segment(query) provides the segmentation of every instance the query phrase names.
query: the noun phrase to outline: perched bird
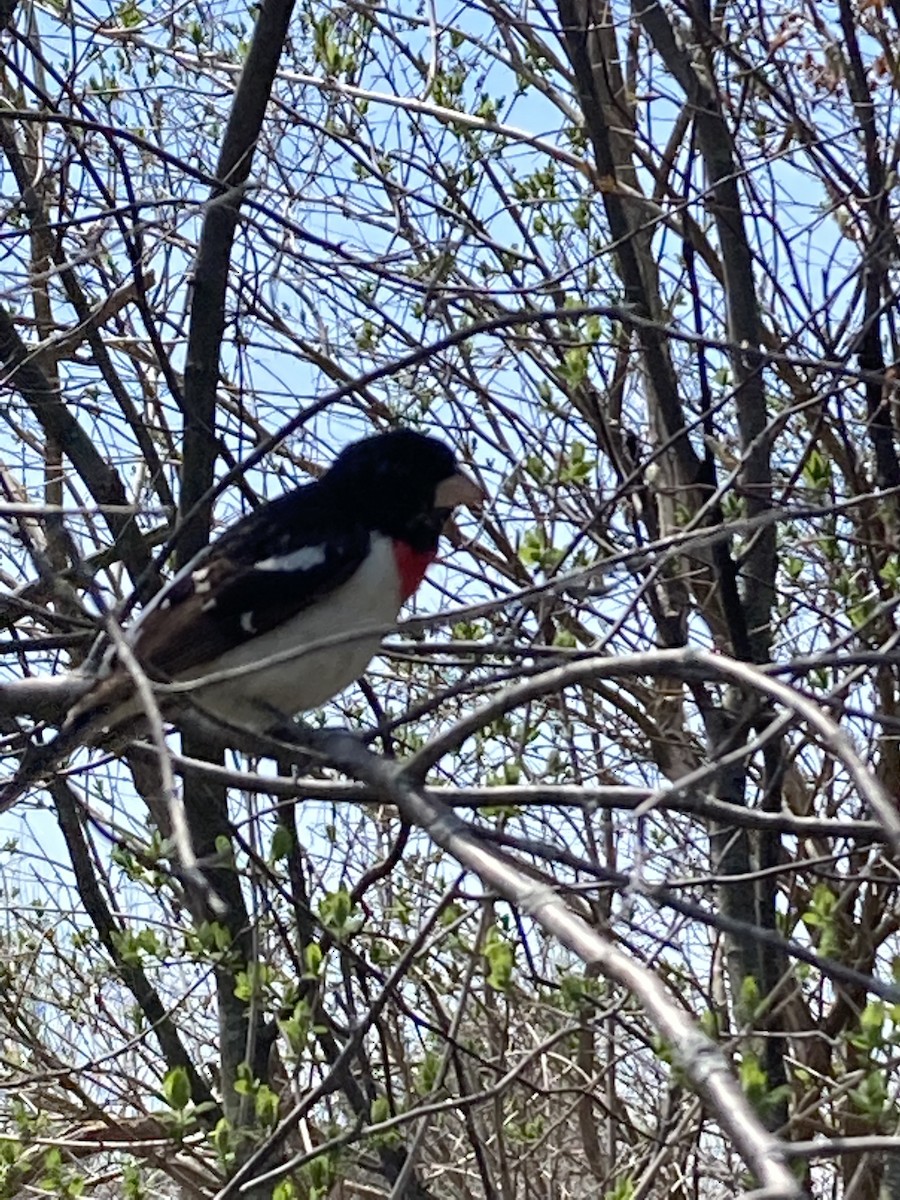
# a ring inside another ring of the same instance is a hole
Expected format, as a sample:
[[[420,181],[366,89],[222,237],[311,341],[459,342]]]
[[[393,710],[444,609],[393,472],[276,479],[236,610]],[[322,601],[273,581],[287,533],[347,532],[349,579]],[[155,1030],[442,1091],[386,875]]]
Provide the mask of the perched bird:
[[[259,731],[276,728],[301,711],[321,706],[361,675],[381,643],[380,629],[393,623],[404,601],[417,589],[436,554],[441,533],[452,510],[459,505],[478,507],[485,497],[481,487],[459,468],[450,449],[438,440],[407,429],[397,429],[346,446],[323,477],[263,505],[234,524],[175,575],[124,633],[129,649],[146,675],[155,682],[198,681],[189,691],[192,703],[228,724]],[[67,746],[107,744],[118,730],[133,728],[142,710],[131,675],[121,666],[115,647],[109,645],[99,663],[94,661],[90,686],[68,713],[59,737]],[[0,811],[22,790],[18,776],[0,796]]]

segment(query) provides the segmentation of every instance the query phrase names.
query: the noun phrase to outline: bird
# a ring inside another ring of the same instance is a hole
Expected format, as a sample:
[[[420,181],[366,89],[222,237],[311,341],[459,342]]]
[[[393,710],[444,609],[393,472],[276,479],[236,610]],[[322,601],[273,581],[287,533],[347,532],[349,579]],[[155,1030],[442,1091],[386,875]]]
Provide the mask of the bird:
[[[444,442],[408,428],[396,428],[347,445],[321,477],[264,503],[229,527],[173,576],[122,634],[132,657],[153,683],[189,685],[190,702],[221,723],[258,733],[282,728],[299,713],[322,706],[362,675],[379,647],[384,629],[392,625],[437,556],[440,537],[454,508],[464,505],[478,511],[486,498],[483,488],[458,465],[454,453]],[[114,642],[87,657],[90,684],[68,712],[57,737],[68,753],[77,745],[103,747],[140,725],[144,708]],[[0,812],[9,807],[24,788],[19,773],[0,793]],[[160,689],[160,709],[166,712],[166,689]]]

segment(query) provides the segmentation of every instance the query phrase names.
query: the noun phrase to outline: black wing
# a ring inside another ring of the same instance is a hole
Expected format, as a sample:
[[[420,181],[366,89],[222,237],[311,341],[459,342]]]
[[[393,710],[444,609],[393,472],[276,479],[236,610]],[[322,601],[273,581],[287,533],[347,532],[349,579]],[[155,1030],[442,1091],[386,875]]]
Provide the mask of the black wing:
[[[167,679],[210,661],[252,638],[271,631],[351,578],[370,549],[370,533],[361,525],[339,527],[318,501],[315,483],[267,503],[231,527],[160,594],[135,629],[134,648],[143,665]]]

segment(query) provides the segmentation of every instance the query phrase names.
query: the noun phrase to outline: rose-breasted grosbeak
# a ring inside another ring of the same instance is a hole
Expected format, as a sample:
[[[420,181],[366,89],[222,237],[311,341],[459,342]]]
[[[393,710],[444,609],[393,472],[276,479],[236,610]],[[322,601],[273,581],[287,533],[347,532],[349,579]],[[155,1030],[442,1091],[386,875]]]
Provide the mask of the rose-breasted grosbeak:
[[[436,556],[440,535],[452,510],[460,505],[478,506],[484,498],[483,490],[458,467],[451,451],[442,442],[410,430],[398,429],[348,445],[321,478],[269,502],[235,523],[184,567],[154,598],[124,635],[146,676],[157,682],[197,681],[189,693],[194,704],[228,724],[260,731],[274,728],[299,712],[320,706],[361,675],[380,644],[379,628],[394,623],[403,602],[412,595]],[[61,735],[70,749],[79,744],[105,745],[116,732],[133,728],[142,711],[131,680],[111,646],[93,671],[93,683],[66,716]],[[0,797],[0,809],[8,807],[15,782]]]

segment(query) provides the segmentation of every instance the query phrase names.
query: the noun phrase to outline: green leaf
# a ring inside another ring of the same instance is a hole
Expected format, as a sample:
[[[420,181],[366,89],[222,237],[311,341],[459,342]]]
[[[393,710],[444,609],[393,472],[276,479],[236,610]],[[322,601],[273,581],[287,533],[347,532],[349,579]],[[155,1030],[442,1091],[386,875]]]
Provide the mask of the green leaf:
[[[818,948],[821,953],[832,957],[840,951],[840,941],[837,914],[838,898],[832,889],[826,884],[817,884],[814,888],[808,909],[801,917],[806,927],[819,930]]]
[[[535,566],[546,572],[552,571],[560,562],[564,552],[556,548],[549,543],[545,531],[541,528],[533,528],[525,531],[519,546],[518,554],[521,561],[528,566]]]
[[[545,464],[538,455],[533,454],[526,457],[524,465],[526,471],[532,479],[539,483],[544,481],[547,478],[548,470]]]
[[[294,847],[294,840],[291,831],[283,825],[278,825],[274,831],[271,844],[270,855],[270,861],[274,863],[288,858]]]
[[[872,1120],[879,1122],[884,1114],[888,1100],[888,1093],[884,1073],[879,1070],[872,1070],[863,1080],[859,1087],[850,1091],[850,1098],[856,1110]]]
[[[229,1162],[233,1153],[232,1126],[226,1118],[222,1117],[218,1121],[211,1135],[212,1142],[219,1160],[225,1165]]]
[[[144,18],[140,8],[131,0],[126,0],[126,2],[120,5],[118,12],[119,19],[122,25],[126,28],[132,28],[140,24]]]
[[[589,349],[585,346],[577,346],[565,351],[563,362],[559,369],[560,374],[564,380],[573,386],[577,386],[585,382],[588,375]]]
[[[884,1001],[874,1000],[868,1003],[859,1015],[859,1030],[850,1036],[850,1041],[856,1048],[870,1053],[883,1047],[887,1041],[885,1028],[887,1020],[887,1007]]]
[[[612,1189],[604,1193],[603,1200],[631,1200],[634,1195],[635,1189],[633,1177],[629,1175],[619,1178]]]
[[[317,978],[320,972],[323,956],[321,948],[317,943],[310,943],[304,949],[303,955],[306,975],[312,978]]]
[[[247,970],[236,972],[234,994],[236,998],[248,1002],[262,997],[267,986],[271,984],[273,976],[273,971],[269,964],[261,962],[247,964]]]
[[[758,982],[753,976],[747,975],[742,979],[740,993],[740,1002],[741,1010],[746,1013],[751,1014],[755,1012],[760,1002],[760,992]]]
[[[148,1193],[144,1185],[143,1173],[139,1167],[132,1163],[125,1163],[122,1170],[122,1179],[124,1200],[146,1200]]]
[[[225,835],[219,834],[215,840],[215,846],[217,855],[221,861],[221,865],[233,865],[234,861],[234,853],[232,844],[230,838]]]
[[[323,925],[328,931],[338,938],[342,938],[355,931],[359,924],[354,914],[354,904],[349,893],[346,889],[342,888],[334,892],[328,892],[319,905],[319,915]]]
[[[506,991],[509,987],[511,981],[514,963],[514,954],[513,947],[498,928],[495,926],[489,930],[485,941],[484,956],[489,968],[487,979],[488,985],[496,990]]]
[[[167,1073],[163,1081],[163,1093],[166,1100],[175,1111],[183,1111],[191,1100],[191,1091],[189,1078],[186,1069],[181,1066],[176,1066]]]
[[[739,1066],[739,1078],[743,1089],[751,1101],[757,1101],[766,1093],[768,1082],[767,1075],[756,1055],[748,1051],[744,1053]]]
[[[257,1118],[261,1125],[271,1128],[277,1123],[279,1114],[279,1102],[277,1094],[265,1084],[260,1084],[255,1096],[255,1110]]]
[[[813,490],[817,492],[823,491],[830,485],[832,478],[831,463],[823,455],[817,447],[813,446],[809,452],[803,470],[803,480]]]
[[[428,1050],[425,1055],[419,1068],[416,1086],[417,1093],[421,1096],[427,1096],[433,1092],[437,1083],[440,1074],[442,1062],[442,1056],[433,1050]]]

